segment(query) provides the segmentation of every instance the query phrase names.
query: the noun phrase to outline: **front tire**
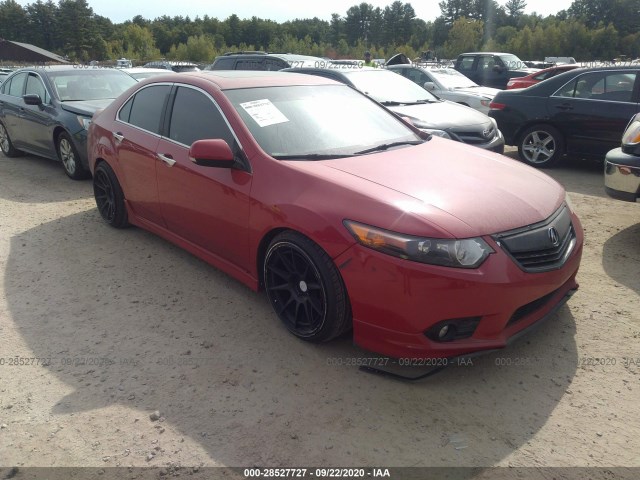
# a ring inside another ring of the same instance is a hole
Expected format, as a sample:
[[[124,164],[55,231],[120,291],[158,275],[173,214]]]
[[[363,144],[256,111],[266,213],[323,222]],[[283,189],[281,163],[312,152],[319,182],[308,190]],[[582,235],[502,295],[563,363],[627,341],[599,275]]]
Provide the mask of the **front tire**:
[[[62,132],[58,137],[57,144],[57,150],[58,156],[68,177],[74,180],[78,180],[87,178],[89,173],[82,165],[79,155],[70,136],[66,132]]]
[[[100,162],[96,168],[93,179],[94,195],[99,212],[106,223],[116,228],[123,228],[128,226],[128,219],[125,201],[124,194],[115,173],[109,165],[105,162]]]
[[[523,132],[518,143],[518,150],[520,158],[526,163],[537,168],[542,168],[551,167],[557,164],[564,154],[564,140],[561,133],[555,128],[549,125],[541,125],[532,126]]]
[[[22,152],[14,147],[5,126],[0,121],[0,149],[6,157],[16,157],[22,154]]]
[[[306,237],[296,232],[286,231],[276,236],[268,247],[263,267],[265,289],[271,304],[280,319],[291,333],[304,340],[314,342],[324,342],[340,336],[351,327],[351,310],[346,290],[341,277],[332,260],[323,249]]]

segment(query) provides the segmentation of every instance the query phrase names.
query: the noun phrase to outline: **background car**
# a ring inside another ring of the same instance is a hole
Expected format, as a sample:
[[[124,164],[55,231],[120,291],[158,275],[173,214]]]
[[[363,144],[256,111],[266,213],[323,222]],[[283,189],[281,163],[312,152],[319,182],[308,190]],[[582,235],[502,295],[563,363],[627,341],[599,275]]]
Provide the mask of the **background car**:
[[[563,73],[525,89],[503,91],[498,93],[492,103],[489,115],[496,120],[507,145],[517,145],[520,158],[534,167],[547,167],[555,165],[565,154],[602,159],[609,150],[616,147],[630,118],[640,110],[638,86],[640,67],[597,67],[576,69]]]
[[[25,152],[61,161],[65,172],[72,179],[85,178],[89,174],[86,143],[87,128],[95,111],[108,105],[111,101],[136,82],[131,76],[117,69],[91,67],[79,68],[68,66],[48,66],[44,68],[25,68],[12,73],[0,86],[0,147],[6,156],[13,157]]]
[[[159,61],[154,61],[146,63],[142,68],[161,69],[169,70],[171,71],[180,73],[181,72],[192,72],[199,71],[198,65],[194,63],[183,61],[173,61],[161,60]]]
[[[174,70],[161,69],[148,67],[133,67],[131,68],[123,68],[122,70],[134,78],[139,81],[156,75],[161,75],[166,74]]]
[[[285,53],[272,53],[261,51],[255,51],[251,52],[230,52],[217,57],[212,64],[204,70],[250,70],[273,71],[281,70],[287,68],[308,66],[315,67],[326,65],[332,61],[317,57]]]
[[[512,78],[521,77],[534,73],[536,70],[528,68],[525,63],[514,54],[494,52],[470,52],[459,55],[455,63],[454,69],[465,75],[476,83],[480,85],[501,89],[505,89],[508,81]]]
[[[400,116],[410,121],[417,127],[428,133],[501,153],[504,151],[504,140],[494,121],[483,114],[468,107],[441,99],[420,87],[411,81],[386,69],[364,67],[351,69],[319,68],[306,68],[288,69],[288,71],[325,77],[347,84],[361,91],[382,104]]]
[[[467,106],[486,114],[488,113],[490,103],[499,90],[488,87],[482,87],[452,68],[428,68],[412,65],[390,65],[388,69],[405,77],[439,97],[457,103]]]
[[[94,193],[99,213],[110,226],[138,225],[184,248],[256,290],[264,289],[277,317],[293,335],[311,342],[329,341],[353,328],[354,343],[380,354],[400,358],[446,357],[504,347],[508,341],[551,314],[574,293],[584,237],[579,220],[566,201],[564,188],[544,174],[490,152],[425,134],[353,88],[318,76],[270,72],[217,71],[185,75],[143,80],[95,116],[89,130],[90,165],[94,175]]]
[[[539,71],[523,77],[512,78],[507,82],[506,89],[526,88],[530,86],[557,75],[564,72],[581,67],[575,64],[567,64],[565,65],[558,65],[543,69]]]
[[[623,135],[621,146],[608,152],[605,159],[605,188],[608,195],[614,198],[626,201],[635,202],[640,198],[640,114],[636,114],[631,120]]]

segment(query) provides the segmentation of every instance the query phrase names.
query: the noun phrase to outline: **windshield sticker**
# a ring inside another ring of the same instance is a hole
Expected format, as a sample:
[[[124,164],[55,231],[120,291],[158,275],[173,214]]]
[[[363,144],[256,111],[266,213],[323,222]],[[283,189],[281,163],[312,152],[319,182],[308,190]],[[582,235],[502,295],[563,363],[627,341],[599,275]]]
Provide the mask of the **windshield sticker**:
[[[256,122],[260,127],[264,127],[289,121],[281,111],[268,99],[262,99],[249,102],[241,103],[240,105]]]

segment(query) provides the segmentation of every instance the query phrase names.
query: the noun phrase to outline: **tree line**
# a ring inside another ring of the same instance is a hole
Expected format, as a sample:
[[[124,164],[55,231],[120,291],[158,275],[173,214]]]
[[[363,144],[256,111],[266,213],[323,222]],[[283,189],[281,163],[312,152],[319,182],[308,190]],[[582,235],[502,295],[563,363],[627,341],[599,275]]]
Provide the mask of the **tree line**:
[[[334,12],[329,21],[316,18],[291,20],[282,23],[256,17],[241,19],[235,14],[223,20],[205,14],[192,19],[188,16],[161,16],[151,20],[138,16],[119,24],[95,13],[86,0],[37,1],[23,7],[14,0],[2,0],[0,4],[0,38],[32,44],[79,62],[126,57],[140,62],[162,58],[209,63],[219,54],[230,51],[263,50],[294,53],[334,58],[362,58],[364,50],[370,50],[374,58],[386,58],[401,52],[413,58],[430,49],[440,58],[454,58],[461,52],[478,50],[509,51],[524,59],[542,59],[546,56],[572,56],[581,61],[608,60],[623,55],[629,58],[640,57],[640,33],[638,27],[640,0],[574,0],[568,9],[546,17],[524,13],[527,0],[508,0],[503,6],[492,0],[444,0],[439,3],[440,15],[432,22],[417,17],[411,4],[397,0],[382,9],[365,2],[350,7],[343,15]]]

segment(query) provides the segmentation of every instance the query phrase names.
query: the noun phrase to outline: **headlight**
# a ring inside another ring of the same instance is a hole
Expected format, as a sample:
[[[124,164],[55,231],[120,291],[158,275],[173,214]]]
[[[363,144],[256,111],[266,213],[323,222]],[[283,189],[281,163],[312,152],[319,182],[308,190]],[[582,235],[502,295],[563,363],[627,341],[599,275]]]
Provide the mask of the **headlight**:
[[[389,231],[356,222],[349,220],[344,220],[344,225],[361,245],[400,258],[427,264],[458,268],[466,268],[470,269],[479,267],[494,250],[482,238],[456,239],[442,239],[417,237]]]
[[[489,107],[490,103],[491,103],[491,99],[481,99],[480,101],[481,105],[485,107]]]
[[[417,127],[421,130],[432,135],[448,139],[451,139],[450,135],[445,131],[436,129],[430,129]]]
[[[87,131],[91,122],[91,118],[90,118],[83,116],[77,116],[77,119],[82,127]]]
[[[428,124],[419,120],[412,118],[408,117],[414,126],[422,131],[432,135],[448,139],[451,139],[450,135],[446,131],[438,129],[429,128]]]

